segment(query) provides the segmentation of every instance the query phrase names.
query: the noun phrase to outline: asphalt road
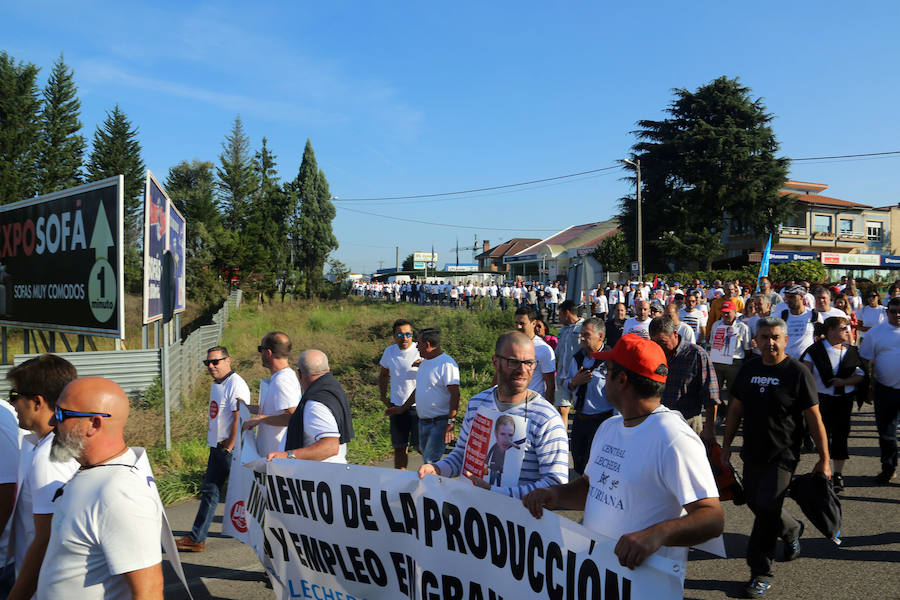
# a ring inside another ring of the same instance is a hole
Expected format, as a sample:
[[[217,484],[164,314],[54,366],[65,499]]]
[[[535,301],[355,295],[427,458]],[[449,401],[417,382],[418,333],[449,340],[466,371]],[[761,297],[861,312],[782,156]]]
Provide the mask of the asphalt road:
[[[864,406],[862,412],[854,412],[850,444],[851,458],[844,472],[847,489],[841,494],[843,511],[842,544],[838,546],[821,536],[807,521],[800,559],[790,563],[777,563],[776,578],[769,597],[786,599],[861,598],[868,600],[900,600],[900,485],[874,486],[870,477],[879,471],[877,439],[871,407]],[[182,553],[181,557],[194,599],[217,598],[238,600],[270,597],[273,593],[265,585],[263,572],[253,552],[246,546],[220,533],[221,504],[204,553]],[[753,516],[748,508],[727,502],[724,506],[726,518],[725,541],[728,558],[722,559],[697,551],[691,552],[685,585],[685,598],[707,599],[740,598],[749,574],[744,558]],[[166,509],[176,536],[184,535],[192,525],[198,502],[189,502]],[[187,598],[169,565],[164,562],[166,581],[166,599]],[[796,473],[811,471],[817,455],[805,455]],[[792,500],[787,500],[789,508],[797,518],[804,518]],[[419,455],[412,455],[411,468],[421,465]],[[565,511],[567,517],[578,520],[581,513]]]

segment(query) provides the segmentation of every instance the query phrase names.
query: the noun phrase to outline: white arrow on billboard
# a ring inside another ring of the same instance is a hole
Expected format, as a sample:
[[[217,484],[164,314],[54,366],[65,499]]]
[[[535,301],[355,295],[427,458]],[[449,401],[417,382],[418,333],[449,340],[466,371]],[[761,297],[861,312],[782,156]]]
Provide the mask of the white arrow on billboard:
[[[113,239],[106,215],[105,208],[101,202],[99,207],[96,220],[92,234],[90,243],[90,247],[95,250],[95,260],[102,258],[104,259],[108,258],[108,248],[114,245]]]

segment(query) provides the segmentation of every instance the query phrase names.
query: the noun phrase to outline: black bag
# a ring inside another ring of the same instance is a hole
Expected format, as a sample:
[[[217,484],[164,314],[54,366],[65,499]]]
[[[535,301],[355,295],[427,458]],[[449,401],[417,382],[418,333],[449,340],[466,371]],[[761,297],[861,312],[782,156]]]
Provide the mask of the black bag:
[[[840,501],[833,488],[832,482],[821,473],[807,473],[794,479],[790,485],[788,494],[800,507],[803,513],[809,520],[823,535],[839,545],[841,542],[840,538],[842,518],[842,511]]]

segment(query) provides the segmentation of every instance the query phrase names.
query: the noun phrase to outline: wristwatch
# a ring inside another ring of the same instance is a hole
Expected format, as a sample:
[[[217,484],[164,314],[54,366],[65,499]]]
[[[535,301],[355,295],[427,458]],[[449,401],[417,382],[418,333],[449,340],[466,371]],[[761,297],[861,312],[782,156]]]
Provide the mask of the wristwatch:
[[[287,453],[287,458],[290,459],[295,459],[295,456],[292,450],[288,450]]]

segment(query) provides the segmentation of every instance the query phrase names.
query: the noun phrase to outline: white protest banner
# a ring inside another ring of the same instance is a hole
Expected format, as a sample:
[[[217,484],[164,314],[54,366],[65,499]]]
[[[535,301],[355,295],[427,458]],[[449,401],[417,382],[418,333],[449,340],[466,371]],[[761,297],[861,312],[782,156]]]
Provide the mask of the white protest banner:
[[[261,559],[270,573],[276,598],[398,599],[435,600],[542,598],[557,600],[668,600],[682,597],[684,574],[677,563],[655,554],[636,570],[620,567],[613,551],[616,541],[596,535],[575,523],[546,510],[541,520],[534,519],[517,500],[482,490],[466,482],[430,476],[420,481],[415,473],[368,467],[283,459],[254,463],[254,480],[247,504],[248,528],[264,527]]]

